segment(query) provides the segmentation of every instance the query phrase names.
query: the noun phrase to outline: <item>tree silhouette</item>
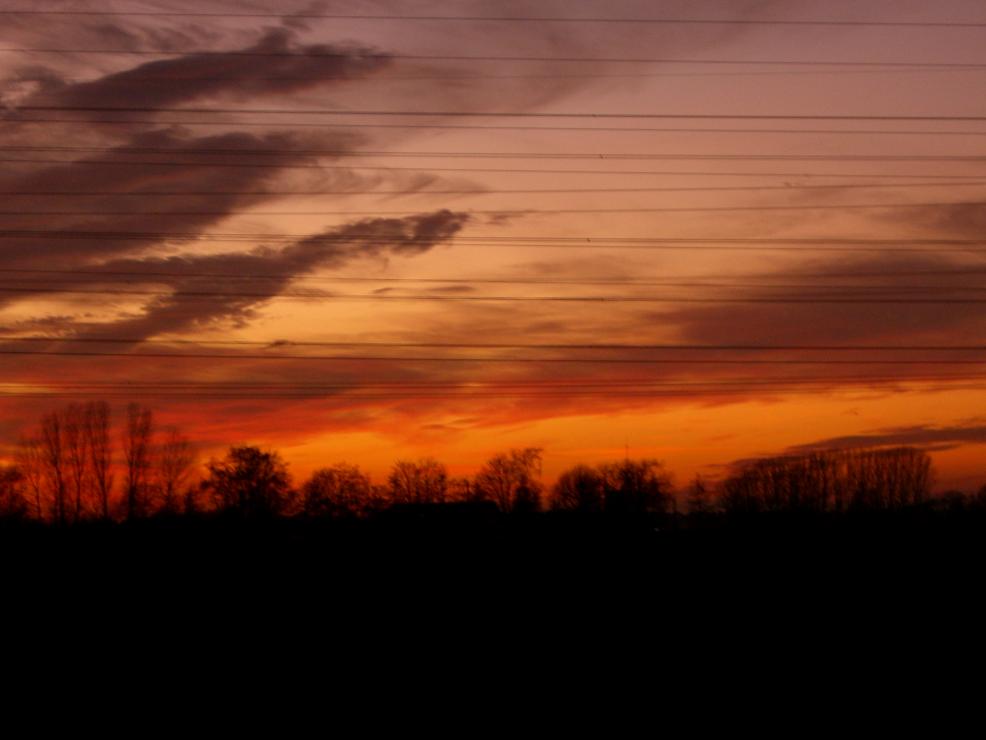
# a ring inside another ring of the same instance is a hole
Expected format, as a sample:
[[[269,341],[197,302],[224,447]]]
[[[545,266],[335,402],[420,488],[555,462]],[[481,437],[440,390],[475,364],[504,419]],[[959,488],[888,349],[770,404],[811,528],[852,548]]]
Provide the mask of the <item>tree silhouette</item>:
[[[78,523],[83,515],[84,500],[87,496],[89,479],[89,468],[88,441],[84,408],[80,404],[74,403],[62,411],[65,453],[70,483],[72,488],[71,493],[70,512],[73,523]]]
[[[370,478],[356,466],[343,463],[316,470],[302,488],[303,508],[306,515],[316,517],[350,518],[364,516],[372,510],[375,504]]]
[[[283,513],[289,506],[291,499],[291,479],[286,465],[276,452],[263,450],[253,446],[233,446],[223,460],[211,460],[207,465],[208,475],[202,484],[203,489],[211,493],[218,511],[244,518],[268,518]]]
[[[594,469],[586,465],[578,465],[561,474],[553,488],[552,495],[552,508],[558,510],[579,511],[589,513],[600,513],[603,508],[603,485],[602,476]]]
[[[128,520],[144,516],[149,513],[148,474],[151,466],[152,422],[152,412],[148,408],[132,403],[127,406],[126,423],[122,438],[124,455],[126,466],[125,491],[125,515]]]
[[[930,495],[932,472],[930,457],[924,452],[911,448],[875,449],[821,451],[802,456],[761,459],[741,466],[723,482],[720,499],[727,512],[733,514],[751,514],[761,512],[827,512],[895,510],[924,502]]]
[[[25,492],[25,479],[20,470],[12,466],[0,467],[0,520],[18,520],[25,517],[29,508]]]
[[[687,506],[689,514],[700,515],[705,515],[713,512],[713,505],[711,499],[711,493],[706,483],[700,475],[696,476],[688,490]]]
[[[388,479],[390,498],[392,502],[402,504],[432,504],[441,503],[446,500],[448,485],[448,475],[445,466],[431,458],[423,458],[416,462],[399,461],[394,464]]]
[[[666,513],[672,504],[672,480],[660,461],[651,459],[627,460],[603,464],[598,468],[602,478],[604,509],[607,513],[625,514]]]
[[[64,435],[61,415],[55,411],[42,417],[40,438],[41,448],[42,470],[50,494],[52,515],[53,520],[60,525],[66,522],[66,493],[65,470]]]
[[[170,514],[176,514],[192,500],[188,495],[182,496],[182,488],[186,486],[195,460],[195,452],[189,440],[172,427],[160,447],[157,462],[157,474],[161,495],[161,511]]]
[[[41,437],[36,435],[25,435],[20,438],[15,456],[16,464],[23,477],[33,502],[34,514],[38,520],[44,520],[44,512],[42,498],[45,485],[44,454]]]
[[[542,448],[524,448],[510,450],[490,458],[477,474],[474,481],[476,499],[492,501],[502,512],[531,512],[540,510],[542,485],[539,479],[541,474]]]
[[[110,500],[114,477],[112,471],[112,445],[110,431],[110,405],[104,401],[94,401],[85,406],[85,431],[89,456],[89,465],[98,515],[106,521],[110,518]]]

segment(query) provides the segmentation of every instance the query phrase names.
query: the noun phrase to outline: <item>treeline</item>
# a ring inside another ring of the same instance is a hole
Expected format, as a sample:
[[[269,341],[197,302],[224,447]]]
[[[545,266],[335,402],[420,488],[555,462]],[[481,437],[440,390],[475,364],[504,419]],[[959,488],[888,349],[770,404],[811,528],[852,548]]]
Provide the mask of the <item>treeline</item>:
[[[73,404],[45,415],[36,429],[19,440],[14,455],[14,464],[0,470],[0,518],[32,518],[61,525],[91,520],[130,520],[162,513],[192,512],[198,509],[196,488],[192,485],[196,456],[190,440],[173,427],[156,428],[150,408],[133,403],[127,406],[119,429],[113,429],[110,405],[104,401]]]
[[[755,460],[738,465],[723,479],[712,485],[699,478],[680,491],[662,463],[652,459],[626,459],[593,466],[578,465],[562,473],[550,489],[543,484],[541,448],[514,449],[492,456],[472,478],[452,478],[443,464],[432,458],[396,461],[384,483],[376,483],[357,466],[342,462],[319,469],[297,486],[279,453],[247,445],[231,447],[225,456],[198,467],[193,444],[175,428],[157,428],[151,410],[138,404],[127,405],[117,429],[113,427],[109,405],[100,401],[71,405],[43,416],[36,430],[20,439],[13,464],[0,468],[0,519],[15,520],[32,519],[64,526],[93,520],[128,521],[153,517],[222,516],[256,520],[279,517],[360,520],[391,512],[481,511],[519,515],[550,511],[613,517],[689,518],[693,521],[774,513],[831,514],[919,509],[986,509],[986,486],[972,497],[956,492],[932,497],[933,469],[927,453],[911,448],[822,451],[799,456]]]

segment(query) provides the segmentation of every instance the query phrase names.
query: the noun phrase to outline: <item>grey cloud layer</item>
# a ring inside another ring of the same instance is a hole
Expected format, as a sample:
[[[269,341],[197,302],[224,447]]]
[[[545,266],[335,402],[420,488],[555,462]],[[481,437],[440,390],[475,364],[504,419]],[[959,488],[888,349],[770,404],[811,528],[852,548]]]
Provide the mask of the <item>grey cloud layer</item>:
[[[22,101],[23,105],[142,107],[166,107],[219,96],[238,99],[291,93],[334,82],[339,78],[360,78],[386,67],[390,62],[386,55],[368,48],[354,45],[298,44],[292,31],[283,28],[269,29],[257,43],[228,54],[187,54],[169,59],[153,61],[88,82],[59,84],[56,74],[48,70],[25,69],[18,75],[19,81],[37,80],[44,83],[43,91]]]
[[[100,331],[142,339],[161,332],[203,326],[217,320],[244,322],[254,307],[284,290],[294,278],[318,268],[338,266],[357,257],[421,253],[451,238],[468,219],[445,209],[403,219],[374,219],[331,228],[275,249],[261,247],[217,255],[197,255],[190,243],[229,216],[278,197],[276,185],[285,168],[313,158],[297,150],[328,149],[345,153],[363,138],[350,131],[197,134],[165,123],[104,129],[79,118],[74,135],[113,136],[117,147],[64,164],[20,166],[0,176],[0,190],[10,192],[109,191],[129,194],[126,198],[91,196],[84,199],[46,195],[40,202],[47,211],[81,211],[85,215],[8,218],[9,230],[53,232],[51,238],[17,238],[16,233],[6,233],[0,268],[84,268],[87,274],[67,275],[45,284],[40,277],[22,281],[37,296],[84,286],[114,288],[122,279],[92,275],[93,270],[134,272],[130,284],[163,286],[180,294],[215,290],[216,278],[197,278],[187,273],[259,274],[277,277],[251,286],[250,296],[223,295],[214,298],[165,295],[145,305],[141,314],[102,327]],[[230,54],[188,54],[143,64],[84,83],[61,82],[53,71],[21,73],[21,78],[44,78],[44,89],[25,102],[72,106],[99,105],[150,107],[178,105],[226,96],[252,98],[281,95],[370,74],[388,64],[386,56],[356,45],[298,44],[293,31],[281,28],[267,30],[258,41]],[[45,325],[84,337],[96,331],[81,314],[72,320],[48,321]],[[134,166],[129,147],[159,149],[161,153],[137,157],[143,161],[188,162],[188,166]],[[348,170],[315,175],[326,190],[337,180],[351,184],[361,178]],[[169,258],[149,256],[147,250],[184,244],[188,254]],[[251,163],[248,153],[264,149],[263,167],[223,167],[224,162]],[[39,143],[48,143],[44,129],[21,128]],[[229,150],[242,156],[196,156],[208,150]],[[133,208],[134,215],[99,215],[99,211],[123,211]],[[154,197],[155,191],[188,192],[182,196]],[[171,272],[171,276],[140,277],[140,273]],[[3,297],[8,301],[30,297],[22,293]],[[257,52],[274,56],[249,56]]]
[[[135,285],[165,286],[176,293],[155,299],[146,306],[141,317],[114,322],[111,326],[75,332],[75,337],[123,336],[139,340],[161,333],[202,326],[219,319],[241,322],[251,317],[251,309],[282,293],[294,280],[318,268],[337,267],[360,258],[387,256],[410,256],[425,252],[453,237],[469,221],[467,216],[447,211],[438,212],[402,218],[364,220],[304,238],[280,249],[260,247],[248,252],[198,256],[190,255],[165,258],[122,259],[105,262],[74,278],[62,278],[36,290],[38,296],[84,286],[90,288],[104,284],[112,294],[113,287],[131,288]],[[243,283],[222,275],[262,276],[266,279]],[[78,331],[86,328],[80,321],[71,324]],[[128,272],[125,282],[112,273]],[[100,278],[99,272],[107,273],[106,278]]]
[[[712,343],[812,343],[817,344],[925,341],[942,343],[981,338],[986,330],[986,315],[981,304],[887,303],[883,304],[806,302],[796,304],[764,303],[709,305],[664,312],[654,317],[676,326],[683,340]],[[771,276],[778,284],[799,283],[811,286],[798,291],[760,288],[737,291],[734,295],[756,300],[775,297],[808,298],[814,296],[859,299],[890,297],[978,297],[968,288],[979,288],[982,274],[963,273],[962,269],[976,264],[943,255],[893,254],[828,261]],[[933,293],[912,290],[913,285],[932,285],[941,288]],[[827,285],[839,285],[837,291]]]
[[[866,433],[830,438],[807,444],[788,448],[785,454],[802,454],[814,451],[830,449],[841,449],[876,446],[917,446],[940,451],[954,448],[967,444],[986,444],[986,425],[978,420],[965,424],[942,426],[915,426],[888,428]]]

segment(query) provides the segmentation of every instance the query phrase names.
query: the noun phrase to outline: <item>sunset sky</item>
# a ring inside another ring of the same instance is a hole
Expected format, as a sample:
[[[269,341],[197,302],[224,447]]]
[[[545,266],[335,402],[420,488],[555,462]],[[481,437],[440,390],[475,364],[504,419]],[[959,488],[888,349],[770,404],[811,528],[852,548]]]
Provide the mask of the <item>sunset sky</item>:
[[[44,2],[4,0],[0,9],[0,436],[5,451],[47,411],[77,399],[139,400],[196,440],[204,459],[237,442],[276,447],[299,478],[322,465],[346,459],[380,479],[395,459],[433,456],[462,476],[507,447],[543,446],[546,480],[575,463],[635,456],[659,458],[684,485],[697,473],[714,478],[739,459],[819,448],[908,443],[933,452],[939,487],[979,488],[986,480],[986,7],[980,0],[619,0],[296,2]]]

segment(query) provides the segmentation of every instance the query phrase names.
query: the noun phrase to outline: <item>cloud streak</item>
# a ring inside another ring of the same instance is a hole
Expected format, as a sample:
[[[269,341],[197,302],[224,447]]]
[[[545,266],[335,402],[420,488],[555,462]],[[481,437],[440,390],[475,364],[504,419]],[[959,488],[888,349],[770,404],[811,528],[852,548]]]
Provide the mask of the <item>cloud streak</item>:
[[[929,426],[919,425],[881,429],[866,433],[834,437],[787,448],[785,454],[798,455],[820,450],[843,449],[866,447],[915,446],[935,451],[945,451],[969,444],[986,444],[986,424],[977,419],[965,424],[938,426]]]

